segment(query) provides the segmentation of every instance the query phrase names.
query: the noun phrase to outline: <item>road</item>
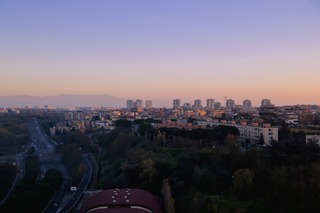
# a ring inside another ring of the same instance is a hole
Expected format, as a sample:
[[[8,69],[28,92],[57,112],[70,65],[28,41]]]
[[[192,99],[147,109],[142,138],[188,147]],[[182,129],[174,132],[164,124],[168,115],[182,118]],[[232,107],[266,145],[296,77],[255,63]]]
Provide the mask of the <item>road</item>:
[[[70,175],[66,167],[61,161],[61,155],[56,153],[55,150],[56,144],[51,140],[48,137],[44,132],[37,121],[38,120],[34,120],[34,122],[30,123],[30,126],[33,142],[41,164],[41,177],[44,177],[46,171],[51,168],[55,168],[62,173],[65,180],[57,191],[52,199],[43,212],[67,212],[71,211],[82,196],[87,187],[90,182],[92,174],[92,167],[87,155],[85,154],[82,155],[82,159],[85,163],[86,168],[81,182],[75,191],[70,191],[71,185],[71,180]]]
[[[38,157],[40,162],[40,167],[41,173],[38,179],[39,182],[45,175],[46,171],[53,168],[59,171],[64,177],[64,181],[60,187],[55,193],[53,197],[46,207],[42,212],[70,212],[76,205],[81,198],[84,192],[88,186],[90,182],[92,174],[92,167],[87,154],[82,154],[82,159],[85,163],[86,168],[83,177],[79,186],[76,186],[76,190],[71,191],[71,178],[69,172],[61,160],[61,155],[57,154],[55,149],[57,144],[49,138],[44,132],[36,119],[29,123],[29,127],[31,135],[31,142],[26,150],[33,146]],[[24,152],[16,155],[7,157],[2,160],[8,160],[17,163],[18,172],[14,181],[10,189],[5,198],[1,201],[0,206],[9,198],[14,195],[14,191],[17,185],[23,180],[25,169],[24,156],[23,158]]]
[[[25,172],[25,165],[23,155],[23,153],[21,153],[14,156],[2,158],[2,160],[8,161],[15,162],[17,167],[17,173],[15,179],[12,184],[8,192],[5,197],[1,200],[0,205],[1,207],[6,201],[6,200],[12,197],[13,197],[15,189],[21,182],[23,180]]]
[[[53,168],[59,171],[64,177],[64,181],[51,200],[43,212],[57,212],[58,209],[63,207],[63,199],[68,196],[71,192],[70,191],[70,187],[71,179],[68,171],[64,164],[61,161],[61,155],[56,153],[55,147],[57,145],[53,143],[44,132],[36,119],[28,125],[31,132],[31,136],[35,150],[38,156],[40,162],[41,174],[39,179],[42,179],[45,175],[46,171]]]
[[[81,181],[69,202],[68,201],[64,207],[57,212],[71,212],[71,210],[75,208],[77,203],[81,200],[82,197],[84,192],[88,186],[91,180],[92,174],[92,166],[90,162],[89,158],[87,154],[83,154],[82,157],[82,159],[85,163],[85,168],[86,166],[85,172]]]

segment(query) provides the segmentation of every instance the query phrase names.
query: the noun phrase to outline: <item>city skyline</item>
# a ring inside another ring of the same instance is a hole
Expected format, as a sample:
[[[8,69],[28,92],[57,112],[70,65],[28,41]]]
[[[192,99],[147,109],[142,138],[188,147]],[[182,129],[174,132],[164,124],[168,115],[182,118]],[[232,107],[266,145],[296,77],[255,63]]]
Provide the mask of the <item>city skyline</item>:
[[[66,108],[81,107],[93,107],[95,108],[100,107],[123,108],[129,109],[136,108],[144,109],[159,108],[179,108],[181,107],[197,109],[220,109],[221,107],[230,109],[242,107],[245,109],[260,107],[271,106],[281,107],[286,106],[309,105],[319,105],[317,104],[309,104],[305,103],[299,104],[298,103],[292,104],[277,105],[271,100],[267,98],[263,98],[256,104],[252,104],[252,100],[248,99],[237,101],[230,98],[224,97],[224,100],[220,100],[212,98],[201,99],[195,98],[189,101],[184,99],[180,99],[176,98],[172,100],[164,101],[153,99],[144,100],[139,98],[135,99],[124,99],[106,94],[96,95],[74,95],[63,94],[55,96],[46,96],[42,97],[28,96],[23,95],[19,96],[0,96],[0,108],[28,108],[33,107],[37,108],[48,107]]]
[[[250,99],[253,106],[259,106],[262,99],[270,99],[274,105],[320,104],[319,92],[320,64],[320,3],[314,0],[301,1],[297,0],[247,2],[231,1],[226,2],[208,1],[179,1],[175,2],[165,1],[161,2],[145,1],[134,2],[130,1],[99,1],[91,2],[79,0],[78,3],[62,1],[47,2],[32,0],[27,2],[21,1],[0,1],[0,26],[2,30],[0,38],[0,96],[30,95],[39,97],[63,94],[107,94],[125,99],[134,99],[153,100],[153,106],[172,106],[172,100],[178,98],[182,103],[192,103],[196,99],[200,99],[204,107],[206,100],[211,98],[224,104],[225,95],[240,105],[243,100]]]

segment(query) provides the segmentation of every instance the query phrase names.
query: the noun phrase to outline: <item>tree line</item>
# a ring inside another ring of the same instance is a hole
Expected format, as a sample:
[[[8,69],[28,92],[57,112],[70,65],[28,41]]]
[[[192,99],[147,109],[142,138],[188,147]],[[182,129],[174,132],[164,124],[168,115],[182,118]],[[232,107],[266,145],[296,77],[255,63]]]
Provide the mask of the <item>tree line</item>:
[[[177,212],[318,212],[320,208],[319,200],[320,196],[320,164],[319,147],[315,144],[310,143],[306,144],[298,135],[291,135],[289,141],[276,142],[270,149],[263,150],[256,147],[249,149],[247,153],[236,147],[237,136],[238,132],[234,129],[223,126],[215,130],[211,129],[206,130],[198,129],[192,131],[168,128],[152,130],[153,137],[146,131],[137,134],[131,130],[128,122],[126,127],[117,128],[109,133],[96,135],[96,139],[103,150],[100,159],[100,169],[98,181],[98,188],[140,188],[145,189],[161,197],[164,203],[164,209],[173,209]],[[219,149],[207,145],[206,141],[211,141],[215,144],[221,145]],[[147,124],[141,122],[140,127]],[[178,145],[174,141],[180,140]],[[165,144],[158,141],[165,140]],[[297,137],[293,142],[292,137]]]

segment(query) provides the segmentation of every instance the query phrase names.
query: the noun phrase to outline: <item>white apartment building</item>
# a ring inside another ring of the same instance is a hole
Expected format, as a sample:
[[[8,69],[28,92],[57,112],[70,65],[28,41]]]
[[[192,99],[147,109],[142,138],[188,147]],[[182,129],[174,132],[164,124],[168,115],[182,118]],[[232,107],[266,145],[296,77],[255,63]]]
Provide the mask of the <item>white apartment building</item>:
[[[152,108],[152,101],[150,100],[146,100],[145,102],[146,108],[147,110]]]
[[[143,107],[143,101],[139,99],[138,98],[135,102],[135,107],[139,108],[137,107]]]
[[[278,128],[274,128],[270,127],[270,124],[265,124],[261,127],[257,125],[250,126],[244,125],[234,125],[239,129],[240,133],[240,139],[241,141],[245,141],[248,139],[249,139],[251,143],[259,142],[261,138],[262,137],[265,144],[267,145],[271,145],[271,142],[274,141],[278,141]]]
[[[215,100],[213,99],[207,99],[207,109],[212,109],[210,110],[214,109]]]
[[[268,99],[263,99],[261,102],[261,107],[270,106],[272,106],[271,101]]]
[[[246,109],[253,107],[252,106],[252,102],[249,100],[247,99],[243,101],[243,108]]]
[[[224,125],[233,126],[239,129],[240,134],[239,139],[240,141],[244,142],[248,139],[249,139],[251,143],[258,143],[262,137],[265,144],[270,146],[272,141],[278,141],[278,128],[271,127],[270,124],[263,124],[263,126],[259,126],[258,123],[254,123],[251,125],[247,125],[247,123],[245,122],[241,122],[241,124],[233,124],[215,123],[217,124]]]
[[[232,99],[228,99],[226,102],[226,108],[231,109],[235,108],[235,101]]]
[[[214,105],[214,109],[216,110],[220,110],[221,108],[221,102],[215,102]]]
[[[127,100],[127,108],[126,106],[127,110],[131,110],[134,106],[134,101],[130,100]]]
[[[201,109],[202,108],[201,101],[202,100],[197,99],[193,101],[195,102],[194,103],[193,108],[197,109]]]
[[[173,102],[173,108],[180,108],[181,104],[180,105],[180,100],[178,99],[174,99]]]

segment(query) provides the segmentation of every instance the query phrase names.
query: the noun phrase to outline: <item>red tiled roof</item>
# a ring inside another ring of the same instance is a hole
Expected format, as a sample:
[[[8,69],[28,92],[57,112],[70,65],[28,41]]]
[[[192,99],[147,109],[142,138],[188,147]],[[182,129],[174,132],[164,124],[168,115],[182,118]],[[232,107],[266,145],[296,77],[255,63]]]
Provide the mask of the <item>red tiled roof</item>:
[[[110,190],[105,190],[94,195],[86,201],[80,210],[81,213],[89,212],[96,213],[145,213],[150,212],[157,213],[161,213],[161,209],[159,201],[155,196],[148,192],[143,190],[137,189],[108,189]]]

